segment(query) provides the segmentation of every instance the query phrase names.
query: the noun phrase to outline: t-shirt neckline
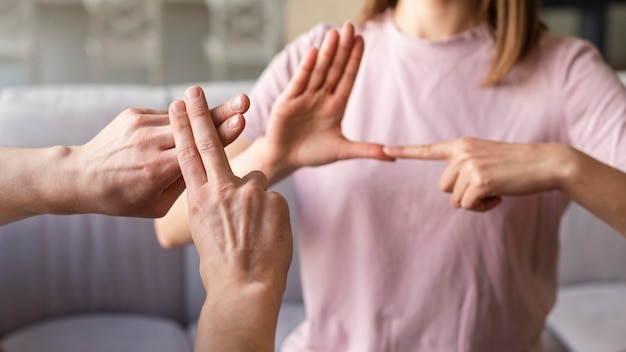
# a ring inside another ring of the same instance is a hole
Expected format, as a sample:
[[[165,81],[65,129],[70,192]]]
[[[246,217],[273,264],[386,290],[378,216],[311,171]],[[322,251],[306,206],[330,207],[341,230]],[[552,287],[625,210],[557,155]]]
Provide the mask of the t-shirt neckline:
[[[465,31],[458,33],[447,38],[433,40],[412,36],[402,31],[395,22],[393,16],[393,9],[389,8],[383,15],[384,27],[394,45],[394,50],[404,51],[411,55],[423,58],[435,58],[439,60],[443,58],[458,60],[478,51],[482,51],[493,46],[493,40],[487,23],[483,23]]]

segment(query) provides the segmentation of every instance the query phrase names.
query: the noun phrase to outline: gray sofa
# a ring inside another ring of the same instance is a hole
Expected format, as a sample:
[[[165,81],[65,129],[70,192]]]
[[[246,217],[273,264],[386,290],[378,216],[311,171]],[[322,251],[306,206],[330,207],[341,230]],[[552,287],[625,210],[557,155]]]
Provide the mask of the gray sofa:
[[[151,220],[92,215],[55,216],[45,215],[0,227],[0,347],[8,352],[61,351],[108,351],[188,351],[192,349],[196,321],[204,294],[198,272],[198,258],[193,246],[168,251],[159,247],[154,234]],[[562,225],[561,285],[558,304],[550,317],[545,336],[547,351],[626,351],[626,241],[578,207],[572,205]],[[173,99],[180,98],[186,85],[166,87],[130,86],[67,86],[0,89],[0,145],[32,147],[60,144],[82,144],[93,136],[121,111],[129,107],[166,108]],[[277,330],[277,345],[304,317],[296,250]],[[203,83],[210,104],[214,105],[237,93],[249,91],[251,82]],[[273,187],[291,199],[290,180]]]

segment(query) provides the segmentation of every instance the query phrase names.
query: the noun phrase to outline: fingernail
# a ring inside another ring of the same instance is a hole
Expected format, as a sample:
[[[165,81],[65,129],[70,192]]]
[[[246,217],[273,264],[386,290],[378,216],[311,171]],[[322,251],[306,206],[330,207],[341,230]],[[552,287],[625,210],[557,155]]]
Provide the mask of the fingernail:
[[[201,95],[200,88],[195,86],[187,89],[185,93],[185,97],[190,101],[192,102],[195,101],[200,98]]]
[[[176,101],[172,106],[172,108],[173,112],[177,115],[181,115],[185,113],[186,111],[186,107],[183,101]]]
[[[242,105],[242,100],[241,96],[237,96],[231,103],[231,107],[233,110],[237,110],[241,109]]]
[[[230,118],[227,123],[229,128],[234,129],[238,126],[240,117],[238,116],[240,115],[237,115]]]

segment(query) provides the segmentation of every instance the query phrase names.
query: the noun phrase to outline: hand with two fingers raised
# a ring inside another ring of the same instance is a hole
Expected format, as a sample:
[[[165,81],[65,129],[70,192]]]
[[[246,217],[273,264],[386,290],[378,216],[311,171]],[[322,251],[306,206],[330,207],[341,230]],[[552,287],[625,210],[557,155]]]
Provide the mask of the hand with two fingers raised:
[[[179,163],[186,184],[190,227],[193,240],[201,259],[200,272],[207,296],[200,318],[195,350],[235,351],[244,350],[273,351],[274,332],[292,254],[292,239],[287,201],[279,194],[266,191],[267,179],[261,172],[253,171],[241,179],[232,173],[219,136],[199,87],[192,87],[187,90],[184,101],[173,102],[170,109],[170,118],[175,140]]]

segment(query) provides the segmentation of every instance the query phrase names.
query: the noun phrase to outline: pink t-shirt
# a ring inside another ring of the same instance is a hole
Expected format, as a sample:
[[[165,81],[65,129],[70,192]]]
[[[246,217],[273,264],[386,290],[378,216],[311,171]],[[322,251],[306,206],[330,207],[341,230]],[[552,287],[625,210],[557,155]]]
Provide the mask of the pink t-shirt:
[[[538,351],[544,321],[555,300],[559,220],[569,200],[557,191],[519,197],[505,197],[500,207],[483,214],[451,208],[448,195],[438,189],[438,181],[447,163],[433,161],[399,160],[392,164],[373,160],[349,160],[325,166],[298,170],[294,175],[299,225],[301,266],[307,320],[284,342],[283,351],[375,352],[396,351]],[[545,35],[538,48],[497,87],[480,88],[479,84],[488,71],[494,43],[485,25],[442,41],[426,41],[400,33],[388,12],[358,28],[367,45],[361,67],[342,125],[346,138],[389,145],[410,145],[452,140],[464,136],[507,142],[556,142],[571,145],[612,166],[626,170],[626,90],[592,46],[583,40]],[[251,140],[263,134],[271,106],[287,84],[307,49],[319,45],[330,26],[318,25],[286,47],[272,62],[254,88],[245,136]]]

